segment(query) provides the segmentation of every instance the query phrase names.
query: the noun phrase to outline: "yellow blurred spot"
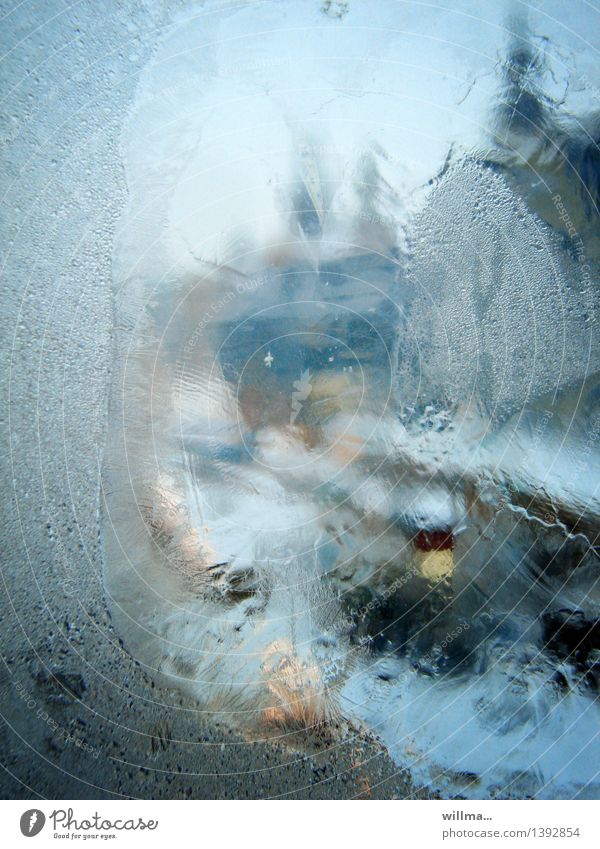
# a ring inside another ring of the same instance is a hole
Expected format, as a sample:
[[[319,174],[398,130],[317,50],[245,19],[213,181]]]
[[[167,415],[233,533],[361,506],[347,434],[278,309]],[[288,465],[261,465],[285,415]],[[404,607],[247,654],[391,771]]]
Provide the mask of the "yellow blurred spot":
[[[425,552],[417,551],[416,554],[422,576],[427,580],[436,583],[450,576],[454,569],[454,558],[452,549],[447,549],[443,550],[434,550]]]

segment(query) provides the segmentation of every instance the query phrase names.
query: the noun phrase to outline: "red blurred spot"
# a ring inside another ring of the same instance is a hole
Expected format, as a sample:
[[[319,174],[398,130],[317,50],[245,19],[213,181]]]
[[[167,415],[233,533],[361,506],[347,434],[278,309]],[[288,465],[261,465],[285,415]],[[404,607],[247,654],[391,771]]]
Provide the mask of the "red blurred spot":
[[[453,549],[454,545],[454,539],[451,531],[441,530],[420,530],[414,538],[415,546],[421,551],[444,550]]]

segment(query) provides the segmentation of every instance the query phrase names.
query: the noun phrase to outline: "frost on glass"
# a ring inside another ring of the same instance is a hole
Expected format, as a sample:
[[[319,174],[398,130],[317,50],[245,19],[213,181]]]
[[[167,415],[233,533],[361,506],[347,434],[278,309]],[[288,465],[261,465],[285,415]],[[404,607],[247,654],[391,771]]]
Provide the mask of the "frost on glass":
[[[418,780],[467,795],[593,795],[597,790],[600,648],[598,577],[599,458],[598,235],[597,70],[574,34],[552,21],[552,2],[528,18],[513,18],[497,3],[486,19],[465,18],[460,2],[447,11],[394,4],[313,4],[309,2],[201,8],[174,22],[144,74],[122,139],[129,194],[114,253],[118,344],[104,481],[106,582],[114,617],[127,647],[150,671],[194,696],[205,714],[261,734],[351,722],[371,730]]]

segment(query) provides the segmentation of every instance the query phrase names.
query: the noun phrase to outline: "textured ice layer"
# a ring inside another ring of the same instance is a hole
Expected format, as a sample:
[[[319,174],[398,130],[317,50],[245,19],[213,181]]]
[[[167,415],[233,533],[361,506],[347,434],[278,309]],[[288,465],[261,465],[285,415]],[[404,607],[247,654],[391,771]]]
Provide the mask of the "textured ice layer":
[[[145,73],[123,139],[130,198],[115,249],[118,350],[105,478],[106,583],[115,617],[129,649],[152,670],[195,695],[207,712],[261,733],[344,718],[364,723],[424,782],[469,795],[597,795],[600,646],[598,579],[599,457],[597,166],[591,98],[596,70],[575,35],[552,20],[553,3],[526,19],[511,18],[500,3],[474,17],[471,4],[452,2],[446,11],[413,5],[308,2],[202,6],[174,23]]]

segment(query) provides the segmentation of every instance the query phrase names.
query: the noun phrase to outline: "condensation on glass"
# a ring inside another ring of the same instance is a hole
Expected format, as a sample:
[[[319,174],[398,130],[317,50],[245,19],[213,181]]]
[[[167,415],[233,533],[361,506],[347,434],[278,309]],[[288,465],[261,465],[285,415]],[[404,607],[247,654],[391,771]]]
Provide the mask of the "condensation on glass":
[[[129,198],[114,249],[117,351],[104,482],[105,576],[114,617],[129,650],[153,672],[195,696],[205,714],[260,734],[352,721],[370,729],[419,780],[466,795],[592,795],[597,791],[600,649],[598,530],[600,436],[598,314],[599,73],[593,49],[585,44],[586,17],[563,27],[564,5],[548,2],[519,17],[511,4],[489,4],[474,15],[468,2],[436,5],[299,2],[201,6],[174,21],[143,75],[122,139]]]

